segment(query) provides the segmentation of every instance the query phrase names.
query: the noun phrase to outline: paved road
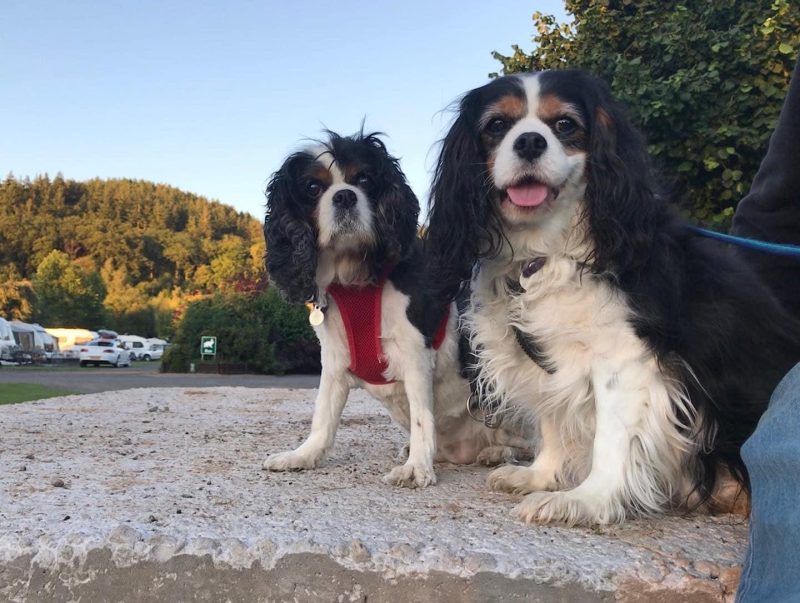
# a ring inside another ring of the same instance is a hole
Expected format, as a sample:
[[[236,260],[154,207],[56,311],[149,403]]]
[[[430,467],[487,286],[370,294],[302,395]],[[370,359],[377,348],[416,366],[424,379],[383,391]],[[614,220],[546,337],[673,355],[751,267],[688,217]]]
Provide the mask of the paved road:
[[[169,374],[158,373],[158,362],[120,368],[75,367],[63,368],[57,366],[19,367],[3,366],[0,370],[0,387],[5,383],[32,383],[61,388],[79,393],[89,393],[147,387],[194,387],[239,386],[255,388],[316,388],[319,384],[319,375],[297,375],[279,376],[257,375]]]

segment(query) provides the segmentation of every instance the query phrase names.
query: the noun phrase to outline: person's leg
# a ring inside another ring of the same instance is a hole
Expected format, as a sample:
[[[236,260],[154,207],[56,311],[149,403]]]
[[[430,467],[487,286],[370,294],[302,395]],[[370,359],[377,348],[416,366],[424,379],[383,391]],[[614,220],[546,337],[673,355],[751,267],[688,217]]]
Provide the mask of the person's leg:
[[[761,419],[756,430],[743,446],[742,455],[750,475],[752,490],[752,505],[749,542],[736,601],[740,603],[800,601],[800,363],[783,378],[774,392],[768,409]]]

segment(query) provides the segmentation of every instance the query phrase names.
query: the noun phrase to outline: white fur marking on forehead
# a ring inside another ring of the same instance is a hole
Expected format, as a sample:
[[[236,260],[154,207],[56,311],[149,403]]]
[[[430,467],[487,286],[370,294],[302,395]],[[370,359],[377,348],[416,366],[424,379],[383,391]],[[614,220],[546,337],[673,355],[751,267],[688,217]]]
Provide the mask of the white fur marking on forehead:
[[[334,157],[328,150],[323,147],[312,149],[313,154],[318,148],[319,152],[315,153],[316,160],[325,166],[331,174],[333,183],[342,183],[346,180],[344,174],[336,162]]]
[[[525,74],[517,76],[523,87],[526,97],[527,102],[528,116],[536,116],[537,114],[539,103],[541,87],[539,80],[539,73],[533,74]]]

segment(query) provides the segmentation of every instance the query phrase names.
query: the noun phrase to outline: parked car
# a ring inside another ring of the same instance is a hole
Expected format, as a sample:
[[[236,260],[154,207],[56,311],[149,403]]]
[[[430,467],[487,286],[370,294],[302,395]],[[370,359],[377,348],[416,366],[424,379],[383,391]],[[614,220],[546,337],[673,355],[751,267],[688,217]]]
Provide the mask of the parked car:
[[[160,343],[148,343],[144,350],[139,350],[137,358],[146,362],[150,362],[152,360],[161,360],[161,355],[163,357],[166,344]]]
[[[113,339],[98,339],[85,344],[80,348],[79,357],[80,366],[108,364],[115,367],[124,366],[130,366],[131,362],[129,352],[123,348],[121,344]]]

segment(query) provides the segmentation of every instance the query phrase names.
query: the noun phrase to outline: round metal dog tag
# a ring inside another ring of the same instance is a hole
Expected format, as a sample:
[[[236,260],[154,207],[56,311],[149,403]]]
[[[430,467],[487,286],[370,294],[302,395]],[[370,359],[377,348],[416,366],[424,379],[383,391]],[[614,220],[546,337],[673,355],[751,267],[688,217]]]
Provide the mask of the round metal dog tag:
[[[309,314],[309,323],[313,326],[318,326],[322,324],[324,320],[325,316],[321,309],[319,307],[315,307]]]

